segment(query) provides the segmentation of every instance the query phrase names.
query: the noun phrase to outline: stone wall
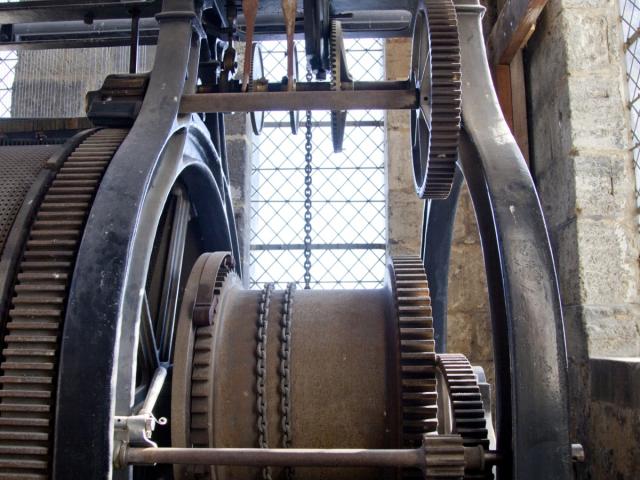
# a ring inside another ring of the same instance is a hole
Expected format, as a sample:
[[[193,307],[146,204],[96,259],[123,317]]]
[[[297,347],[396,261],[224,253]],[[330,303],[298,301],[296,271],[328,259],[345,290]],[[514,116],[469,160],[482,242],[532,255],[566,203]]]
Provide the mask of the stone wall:
[[[590,358],[598,356],[637,356],[640,352],[640,274],[638,263],[638,235],[635,224],[634,178],[630,153],[629,113],[626,107],[627,98],[617,2],[610,0],[551,0],[544,12],[536,32],[527,46],[525,57],[530,98],[529,110],[533,168],[548,223],[558,269],[566,328],[569,359],[574,440],[586,446],[587,464],[581,469],[585,478],[633,478],[638,473],[628,468],[630,464],[612,460],[623,457],[640,442],[640,421],[637,411],[620,409],[621,420],[606,414],[615,403],[590,396],[604,377],[592,373]],[[611,385],[622,390],[624,385]]]

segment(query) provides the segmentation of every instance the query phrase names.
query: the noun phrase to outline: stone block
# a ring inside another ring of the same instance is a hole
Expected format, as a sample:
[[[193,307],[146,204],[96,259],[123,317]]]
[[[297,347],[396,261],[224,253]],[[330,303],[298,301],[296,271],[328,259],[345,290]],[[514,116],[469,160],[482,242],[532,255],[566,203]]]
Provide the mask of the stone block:
[[[247,187],[250,181],[250,171],[249,154],[250,144],[247,137],[239,137],[235,138],[228,138],[226,144],[230,182],[234,186],[244,190],[244,193],[249,193]]]
[[[415,194],[411,196],[406,195],[401,192],[389,192],[387,203],[387,243],[390,255],[416,255],[420,253],[422,237],[423,202],[419,200]]]
[[[460,244],[479,244],[479,237],[477,224],[470,195],[466,183],[463,183],[459,198],[454,226],[454,230],[452,243],[457,245]]]
[[[524,52],[526,73],[529,80],[529,94],[532,105],[552,100],[560,83],[565,81],[567,73],[567,65],[566,40],[562,33],[561,22],[559,18],[559,6],[560,0],[551,0],[540,16],[534,33],[530,39]]]
[[[533,159],[532,163],[536,176],[540,176],[565,158],[572,148],[569,93],[567,83],[563,81],[557,87],[548,92],[541,92],[540,98],[532,97],[530,129],[532,133],[530,143],[532,147]]]
[[[582,304],[609,305],[625,304],[629,302],[638,303],[640,288],[640,282],[638,268],[638,237],[634,227],[611,221],[600,221],[588,219],[579,219],[577,223],[577,240],[579,247],[579,276]]]
[[[386,76],[387,80],[404,80],[408,77],[411,58],[411,38],[391,38],[385,41],[385,62]]]
[[[589,356],[640,356],[640,305],[623,305],[584,306],[582,313],[588,338]]]
[[[252,135],[252,131],[250,127],[249,121],[248,114],[241,112],[235,113],[229,113],[224,115],[225,129],[226,136],[243,135]]]
[[[393,124],[388,125],[385,142],[385,157],[386,167],[385,171],[386,179],[386,188],[389,193],[394,192],[401,192],[409,197],[418,200],[415,190],[413,175],[413,167],[410,144],[410,134],[407,126],[409,120],[405,111],[400,113],[404,113],[407,118],[403,118],[401,123],[396,115],[387,114],[387,118],[394,118],[393,122],[399,122],[395,128]]]
[[[616,9],[617,12],[618,4],[615,0],[557,0],[553,2],[557,4],[564,10],[573,9],[585,10],[592,9]]]
[[[624,105],[621,80],[616,69],[612,72],[596,73],[569,77],[569,93],[571,113],[571,128],[572,148],[579,151],[585,149],[610,150],[625,150],[629,148],[628,113]]]
[[[564,305],[575,305],[581,303],[581,292],[579,272],[579,249],[577,235],[577,227],[575,218],[555,228],[550,230],[550,237],[560,288],[561,300]]]
[[[473,363],[481,363],[486,370],[492,369],[493,365],[493,359],[492,342],[489,312],[480,310],[472,313],[467,312],[449,311],[448,314],[447,351],[454,353],[462,353]]]
[[[475,331],[471,314],[457,311],[453,311],[450,306],[447,317],[447,352],[464,353],[467,357],[471,354],[474,341]]]
[[[456,244],[452,248],[449,271],[449,280],[448,299],[449,309],[456,311],[472,312],[488,309],[488,297],[484,264],[481,248],[479,244],[465,245]]]
[[[546,169],[541,172],[536,174],[536,183],[540,200],[548,227],[552,230],[565,223],[576,215],[575,204],[575,178],[573,164],[571,157],[559,156],[549,163]]]
[[[636,207],[634,189],[635,191],[635,180],[633,172],[631,155],[628,153],[612,154],[604,155],[580,155],[572,158],[574,166],[575,178],[575,206],[576,212],[579,216],[596,220],[607,218],[632,222]]]
[[[593,70],[609,67],[612,59],[610,55],[609,44],[609,27],[607,17],[602,13],[586,9],[567,9],[561,13],[561,25],[562,33],[566,39],[566,55],[569,72],[573,73],[583,71],[589,72]]]

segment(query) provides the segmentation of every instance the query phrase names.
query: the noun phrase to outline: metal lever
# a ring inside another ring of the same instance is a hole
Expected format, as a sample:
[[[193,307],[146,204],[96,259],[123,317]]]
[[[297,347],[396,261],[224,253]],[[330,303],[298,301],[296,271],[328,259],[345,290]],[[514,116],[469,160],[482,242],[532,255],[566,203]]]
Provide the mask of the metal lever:
[[[253,43],[253,38],[258,6],[258,0],[242,0],[242,6],[246,24],[245,37],[245,47],[244,64],[242,80],[242,91],[246,92],[248,89],[249,82],[252,69]]]
[[[282,9],[285,22],[287,45],[287,91],[291,91],[295,90],[294,63],[295,56],[294,55],[294,38],[295,28],[296,6],[296,0],[282,0]]]

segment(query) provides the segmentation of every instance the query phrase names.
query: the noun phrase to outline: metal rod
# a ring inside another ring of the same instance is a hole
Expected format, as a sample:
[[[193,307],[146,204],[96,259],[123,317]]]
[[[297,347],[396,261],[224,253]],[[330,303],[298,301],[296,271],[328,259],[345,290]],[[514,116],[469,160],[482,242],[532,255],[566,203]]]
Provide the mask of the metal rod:
[[[160,366],[155,371],[149,386],[145,400],[139,414],[152,414],[156,403],[162,390],[167,374],[167,368]]]
[[[386,244],[380,243],[341,244],[331,243],[325,244],[314,244],[309,247],[313,250],[357,250],[355,249],[364,250],[383,250],[386,248]],[[255,251],[262,250],[303,250],[306,246],[303,244],[256,244],[250,246],[250,249]]]
[[[124,454],[126,464],[132,465],[141,464],[178,464],[244,466],[283,466],[298,467],[302,466],[317,467],[412,467],[423,468],[425,464],[425,455],[423,449],[381,450],[351,449],[280,449],[238,448],[128,448]]]
[[[155,370],[160,364],[159,352],[155,336],[153,324],[146,289],[143,296],[143,305],[141,315],[141,333],[140,342],[142,347],[143,355],[148,364],[149,370]]]
[[[130,51],[130,58],[129,73],[133,74],[137,73],[138,56],[139,44],[139,27],[140,13],[138,9],[134,8],[131,12],[131,28]]]
[[[214,93],[183,95],[180,104],[180,113],[272,111],[309,110],[349,110],[353,109],[374,110],[414,109],[418,106],[416,89],[408,90],[328,91],[265,92],[245,93]]]

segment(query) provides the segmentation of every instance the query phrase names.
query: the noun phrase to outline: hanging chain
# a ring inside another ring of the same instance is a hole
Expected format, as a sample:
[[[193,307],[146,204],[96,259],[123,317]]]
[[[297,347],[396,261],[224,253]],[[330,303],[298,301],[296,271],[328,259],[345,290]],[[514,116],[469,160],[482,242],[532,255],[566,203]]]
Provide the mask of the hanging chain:
[[[281,415],[281,425],[283,434],[282,443],[282,448],[290,448],[292,443],[291,420],[291,388],[290,359],[292,310],[293,294],[296,287],[296,283],[289,283],[285,291],[283,301],[283,310],[281,322],[281,334],[280,365],[279,369],[280,375],[280,385],[281,401],[280,405]],[[292,479],[294,474],[292,467],[286,467],[285,474],[287,479]]]
[[[305,203],[304,201],[305,211],[304,218],[305,222],[304,229],[305,233],[304,242],[304,268],[305,272],[304,275],[305,289],[310,289],[311,275],[310,276],[311,260],[311,187],[312,179],[311,175],[312,171],[312,114],[310,110],[306,110],[306,116],[305,149]],[[309,69],[306,76],[307,82],[311,82],[312,78],[312,74]]]
[[[273,289],[273,283],[267,283],[262,291],[259,304],[257,331],[256,364],[256,386],[257,398],[256,402],[257,414],[258,446],[261,448],[268,448],[267,400],[266,389],[267,333],[269,308]],[[271,470],[269,466],[262,469],[262,478],[265,480],[271,480]]]

